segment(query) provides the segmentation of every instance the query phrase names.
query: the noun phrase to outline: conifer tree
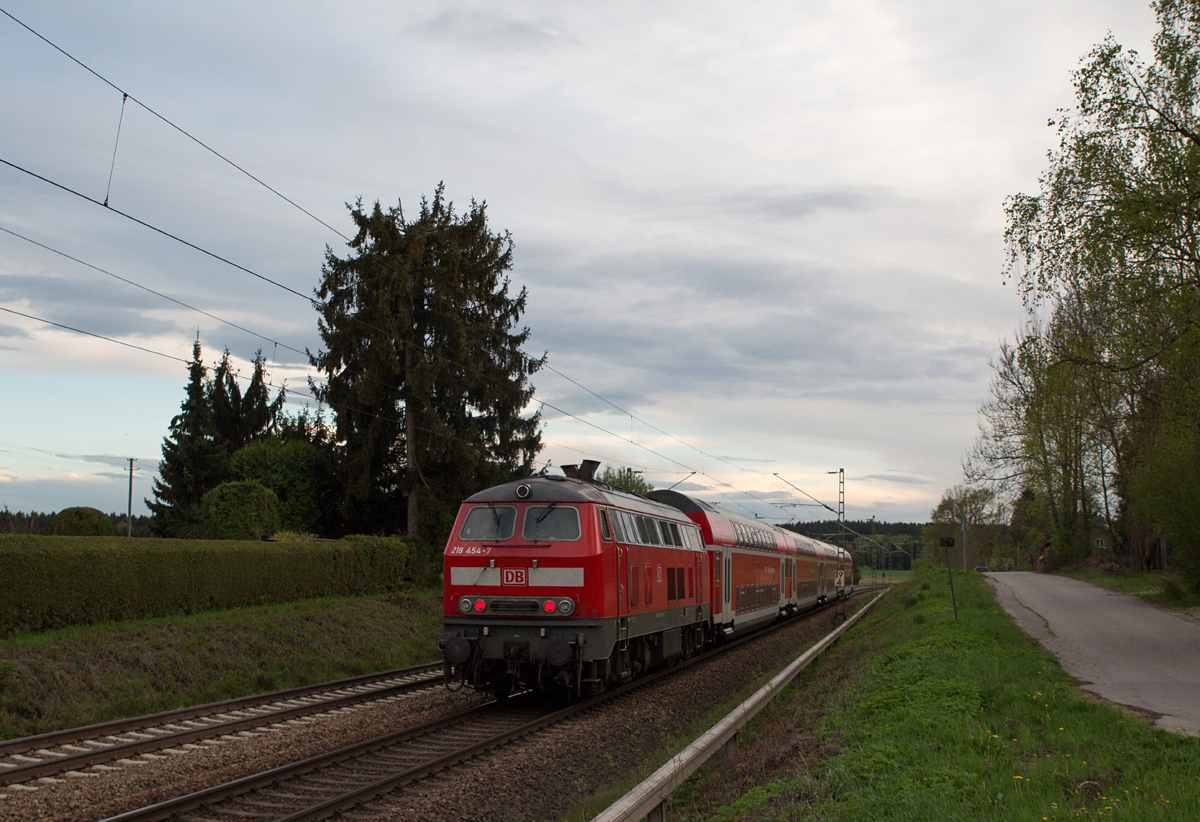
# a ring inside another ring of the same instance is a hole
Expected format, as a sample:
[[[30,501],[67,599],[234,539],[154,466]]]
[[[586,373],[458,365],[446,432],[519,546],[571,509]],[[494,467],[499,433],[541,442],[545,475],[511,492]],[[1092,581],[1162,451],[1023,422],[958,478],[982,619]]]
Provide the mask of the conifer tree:
[[[162,449],[163,457],[153,487],[154,500],[144,500],[154,516],[154,530],[158,536],[183,537],[198,536],[201,528],[200,507],[204,494],[221,481],[222,451],[213,437],[212,415],[206,382],[207,370],[202,361],[200,340],[197,336],[189,366],[189,380],[180,413],[172,419],[168,436],[164,440]]]
[[[487,226],[486,204],[472,202],[468,211],[458,216],[439,184],[431,202],[423,199],[418,219],[407,223],[400,207],[365,211],[360,200],[350,211],[359,232],[349,244],[353,253],[344,260],[327,249],[322,281],[316,292],[325,350],[309,359],[327,377],[323,386],[312,385],[317,396],[334,410],[343,489],[342,512],[350,529],[371,532],[405,532],[432,538],[442,535],[462,498],[478,489],[529,472],[540,448],[539,415],[521,416],[534,391],[526,381],[545,361],[527,357],[519,350],[530,332],[517,326],[525,307],[526,291],[510,295],[507,272],[512,266],[512,236],[492,234]]]
[[[237,372],[230,361],[230,351],[225,349],[222,359],[215,369],[209,392],[215,439],[224,451],[231,454],[273,433],[285,398],[285,389],[281,388],[273,402],[266,382],[264,357],[260,349],[256,354],[253,374],[245,392],[241,391]]]

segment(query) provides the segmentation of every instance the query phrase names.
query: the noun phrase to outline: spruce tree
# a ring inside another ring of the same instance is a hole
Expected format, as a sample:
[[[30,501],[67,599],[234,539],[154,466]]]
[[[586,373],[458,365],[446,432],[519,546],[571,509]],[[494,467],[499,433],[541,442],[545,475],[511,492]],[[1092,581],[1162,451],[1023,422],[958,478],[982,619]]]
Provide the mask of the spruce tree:
[[[274,433],[281,408],[285,398],[285,389],[281,388],[273,402],[266,382],[264,357],[260,349],[256,354],[253,374],[245,392],[241,390],[237,372],[230,361],[230,351],[225,349],[222,359],[215,369],[209,392],[215,439],[223,450],[230,455],[248,445]]]
[[[189,365],[189,380],[180,413],[172,419],[168,436],[164,438],[162,449],[163,457],[153,487],[154,500],[144,500],[154,516],[153,527],[156,535],[172,537],[197,537],[201,532],[200,506],[204,494],[222,481],[222,451],[214,439],[211,412],[206,381],[207,369],[202,363],[200,341],[197,337]]]
[[[400,208],[364,210],[360,200],[350,211],[359,232],[349,244],[353,253],[343,260],[327,249],[322,281],[316,292],[324,350],[309,359],[327,377],[323,386],[312,385],[317,396],[333,410],[343,489],[342,512],[350,530],[441,537],[462,498],[485,486],[529,473],[540,447],[539,414],[520,416],[534,393],[527,380],[545,361],[526,357],[520,350],[530,331],[517,327],[525,307],[526,291],[511,295],[512,240],[510,234],[497,235],[488,230],[485,204],[472,201],[468,211],[458,216],[439,184],[432,201],[422,200],[419,217],[408,223]]]

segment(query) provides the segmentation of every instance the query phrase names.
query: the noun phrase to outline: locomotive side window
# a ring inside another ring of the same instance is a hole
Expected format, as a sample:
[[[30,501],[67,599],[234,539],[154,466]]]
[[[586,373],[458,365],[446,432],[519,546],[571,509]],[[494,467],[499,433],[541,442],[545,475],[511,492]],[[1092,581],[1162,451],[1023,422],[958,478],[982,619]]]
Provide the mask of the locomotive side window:
[[[602,538],[606,541],[612,540],[612,534],[609,521],[606,510],[602,508],[598,509],[601,534]]]
[[[662,545],[663,543],[658,527],[658,523],[655,519],[647,517],[642,517],[646,524],[647,535],[651,545]]]
[[[522,535],[527,541],[545,541],[568,542],[576,541],[582,536],[578,509],[567,506],[560,507],[552,506],[532,506],[526,510]]]
[[[681,537],[677,523],[665,523],[666,526],[670,533],[672,543],[676,546],[683,547],[684,543]]]
[[[508,540],[513,536],[516,518],[516,508],[511,506],[487,506],[481,505],[469,510],[459,534],[459,540]]]
[[[613,510],[612,512],[614,521],[617,525],[619,531],[623,533],[624,541],[629,543],[638,544],[641,543],[636,533],[636,529],[629,515],[623,511]]]
[[[636,529],[638,540],[641,544],[648,545],[650,544],[647,534],[647,528],[645,518],[640,516],[635,515],[633,518]]]
[[[620,511],[610,511],[610,521],[616,537],[620,542],[624,543],[635,542],[629,534],[625,526],[625,521]]]

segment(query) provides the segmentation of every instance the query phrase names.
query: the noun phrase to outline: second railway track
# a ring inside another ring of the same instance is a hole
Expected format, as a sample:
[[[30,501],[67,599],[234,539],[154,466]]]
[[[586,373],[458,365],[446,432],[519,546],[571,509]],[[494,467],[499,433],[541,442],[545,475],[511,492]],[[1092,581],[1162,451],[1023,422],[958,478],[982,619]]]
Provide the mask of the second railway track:
[[[323,819],[357,809],[367,816],[390,803],[403,802],[403,787],[439,772],[451,770],[481,754],[546,727],[721,654],[714,651],[657,672],[584,701],[563,707],[562,703],[540,701],[534,694],[517,696],[500,703],[490,703],[443,718],[218,785],[109,818],[103,822],[157,822],[168,819],[189,822],[294,822]],[[754,634],[723,647],[722,653],[756,638]]]
[[[303,717],[388,698],[437,685],[441,680],[441,662],[288,690],[23,738],[0,743],[0,786],[17,784],[133,757],[289,721]]]

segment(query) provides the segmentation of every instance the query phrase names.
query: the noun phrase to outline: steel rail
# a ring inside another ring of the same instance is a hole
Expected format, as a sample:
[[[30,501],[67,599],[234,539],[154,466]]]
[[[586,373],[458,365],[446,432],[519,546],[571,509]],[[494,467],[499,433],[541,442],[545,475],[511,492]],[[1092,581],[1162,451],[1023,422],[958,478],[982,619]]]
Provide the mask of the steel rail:
[[[17,741],[55,737],[57,742],[23,750],[35,750],[43,757],[39,761],[6,767],[0,764],[0,785],[14,784],[154,751],[236,733],[425,688],[439,681],[442,664],[438,663],[312,686],[187,709],[73,730],[79,732],[99,729],[98,734],[70,736],[70,730]],[[227,718],[198,727],[152,734],[146,729],[157,728],[196,718],[219,717],[250,707],[260,707],[323,693],[341,691],[402,677],[417,677],[406,682],[238,718]],[[57,754],[48,748],[86,741],[99,747],[92,750]],[[142,739],[122,740],[120,734],[127,734],[136,729],[141,730]],[[116,742],[104,742],[104,737],[116,738]]]
[[[725,745],[736,738],[736,734],[827,648],[861,619],[888,592],[884,589],[839,627],[829,633],[799,656],[749,698],[740,704],[693,742],[609,807],[593,818],[591,822],[635,822],[646,818],[680,785]]]
[[[205,716],[209,716],[340,689],[356,687],[374,682],[441,669],[443,662],[437,662],[310,685],[165,711],[157,713],[12,739],[0,742],[0,757],[83,740]]]
[[[174,818],[201,807],[206,806],[327,767],[423,736],[428,735],[465,721],[504,714],[510,707],[503,702],[491,702],[436,720],[265,771],[108,818],[102,822],[152,822]],[[480,747],[479,742],[439,759],[453,758]],[[511,729],[498,736],[512,734]]]
[[[270,817],[278,822],[311,822],[368,803],[397,789],[485,752],[638,689],[760,637],[771,630],[760,630],[722,645],[718,648],[666,667],[585,700],[538,717],[532,720],[447,752],[435,751],[431,759],[325,799],[313,798],[313,804],[284,816]],[[272,786],[282,792],[282,782],[318,772],[404,743],[465,721],[510,713],[529,701],[516,697],[466,710],[455,715],[313,757],[108,818],[101,822],[156,822],[179,818],[202,807],[219,814],[218,804]],[[777,629],[821,612],[831,605],[832,601],[771,626]],[[242,805],[236,811],[240,817],[253,818],[252,810]]]

